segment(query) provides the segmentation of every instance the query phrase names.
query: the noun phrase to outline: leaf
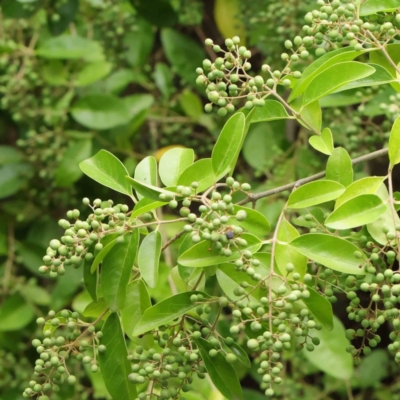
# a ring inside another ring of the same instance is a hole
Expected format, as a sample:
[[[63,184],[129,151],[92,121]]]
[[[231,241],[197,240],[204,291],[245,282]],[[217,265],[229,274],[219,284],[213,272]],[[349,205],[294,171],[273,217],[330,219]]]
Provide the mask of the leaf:
[[[158,271],[161,253],[162,239],[161,235],[159,231],[153,231],[146,236],[143,240],[140,246],[138,254],[138,264],[141,276],[148,286],[152,288],[156,287],[158,278]]]
[[[181,175],[189,166],[193,164],[194,160],[194,151],[191,149],[176,147],[171,149],[164,153],[160,160],[159,174],[162,182],[165,186],[176,186]]]
[[[228,257],[220,254],[220,250],[218,250],[212,245],[210,241],[203,241],[196,244],[188,250],[183,253],[178,259],[178,263],[186,267],[190,267],[194,268],[211,266],[236,260],[241,257],[241,253],[237,248],[232,248],[232,255]],[[241,238],[246,240],[248,244],[245,248],[241,248],[241,251],[246,250],[253,252],[259,250],[262,244],[260,240],[256,236],[246,233],[242,234]]]
[[[132,5],[134,6],[138,14],[142,17],[150,22],[150,23],[159,27],[174,26],[178,21],[178,16],[171,4],[168,0],[154,0],[150,3],[146,0],[131,0]]]
[[[373,222],[381,216],[386,210],[386,206],[379,197],[373,194],[363,194],[349,200],[338,207],[329,215],[325,221],[325,226],[332,229],[349,229],[368,224]]]
[[[109,308],[113,312],[118,311],[124,306],[126,297],[126,289],[129,281],[136,256],[139,246],[139,232],[136,228],[132,233],[125,236],[124,241],[119,242],[117,238],[117,242],[105,257],[102,263],[101,274],[101,280],[104,297]]]
[[[239,206],[235,205],[233,211],[236,214],[240,210],[246,211],[247,216],[244,221],[238,221],[233,217],[229,218],[228,223],[234,225],[238,225],[247,231],[262,239],[266,237],[271,228],[269,223],[265,216],[258,211],[252,209],[247,207]]]
[[[241,113],[236,113],[226,122],[213,149],[211,158],[214,171],[217,181],[226,174],[231,171],[231,162],[236,158],[240,151],[244,132],[245,122],[245,116]]]
[[[397,71],[393,64],[397,65],[400,61],[400,47],[399,43],[392,43],[394,44],[389,44],[385,46],[385,53],[381,50],[372,52],[370,55],[370,61],[375,64],[378,64],[386,69],[391,75],[393,79],[398,80]],[[400,86],[399,82],[392,82],[391,85],[398,93],[400,90]],[[390,58],[388,60],[387,54]]]
[[[359,251],[358,247],[346,240],[338,237],[325,234],[305,234],[293,240],[289,245],[310,259],[327,267],[347,274],[360,275],[364,275],[365,273],[364,268],[360,267],[364,264],[369,262],[364,253],[361,259],[357,258],[354,253]]]
[[[205,57],[205,52],[194,40],[183,34],[169,28],[164,28],[161,32],[161,40],[167,59],[174,68],[177,74],[183,78],[186,82],[196,88],[197,88],[196,82],[197,75],[195,71],[198,66],[203,64],[201,63]],[[160,13],[158,9],[156,13]]]
[[[352,47],[345,47],[327,53],[310,64],[303,72],[301,78],[297,80],[295,84],[289,97],[288,101],[291,102],[305,91],[309,84],[316,76],[324,71],[328,68],[339,63],[346,61],[352,60],[364,53],[371,50],[364,49],[359,51],[355,51]]]
[[[117,242],[115,237],[114,239],[109,242],[105,245],[104,246],[96,256],[91,266],[90,271],[93,274],[97,269],[99,265],[115,245]]]
[[[197,291],[189,291],[183,293],[177,294],[166,299],[145,310],[143,316],[133,330],[132,336],[138,336],[157,328],[182,316],[192,309],[197,307],[199,305],[190,301],[190,297],[194,294],[201,294],[205,298],[210,298],[207,294]]]
[[[325,329],[331,331],[334,326],[333,316],[332,305],[327,299],[312,288],[307,286],[307,289],[311,295],[307,298],[302,298],[302,300],[308,308]]]
[[[0,332],[11,331],[15,331],[19,330],[23,328],[30,323],[35,316],[32,306],[29,305],[20,294],[16,293],[7,298],[2,304],[0,308]]]
[[[275,100],[266,100],[264,106],[260,107],[255,107],[254,112],[251,118],[251,123],[255,123],[262,122],[277,120],[290,118],[286,110],[283,105],[279,102]]]
[[[328,128],[326,128],[322,131],[321,136],[315,135],[310,137],[309,140],[310,145],[318,151],[319,151],[324,154],[331,155],[334,148],[333,145],[333,138],[331,130]]]
[[[130,217],[130,219],[136,218],[136,217],[153,210],[163,206],[164,205],[168,204],[168,202],[163,202],[150,199],[146,198],[142,198],[138,203],[136,203],[134,208]]]
[[[375,177],[366,177],[358,180],[352,183],[348,186],[343,194],[336,200],[335,204],[335,208],[339,207],[339,206],[348,201],[360,195],[365,194],[374,194],[378,189],[386,178],[387,177],[379,177],[373,176]]]
[[[27,164],[8,164],[0,167],[0,199],[2,199],[12,195],[16,193],[25,186],[27,180],[26,177],[26,173],[28,172],[29,168]]]
[[[299,273],[301,278],[304,276],[307,271],[307,258],[292,248],[287,244],[293,240],[300,235],[296,229],[286,220],[284,219],[281,223],[279,227],[277,241],[275,249],[275,261],[279,269],[284,276],[287,273],[286,268],[287,264],[290,263],[294,265],[294,272]]]
[[[128,285],[125,304],[121,311],[122,325],[126,333],[131,339],[133,338],[132,334],[133,330],[139,321],[142,317],[146,309],[151,308],[151,301],[145,285],[141,279],[132,282]]]
[[[195,340],[200,352],[200,354],[209,375],[216,388],[229,400],[241,400],[243,397],[241,384],[232,365],[228,363],[222,353],[219,351],[215,357],[210,357],[209,351],[214,348],[209,342],[202,338],[196,339]]]
[[[186,169],[182,173],[178,179],[177,185],[190,186],[192,182],[196,181],[199,185],[197,189],[198,193],[202,192],[206,190],[213,185],[216,181],[216,177],[214,172],[212,159],[206,158],[197,161]]]
[[[131,117],[129,110],[126,104],[122,99],[110,94],[89,94],[77,100],[73,105],[71,109],[71,114],[74,120],[87,128],[97,130],[104,130],[113,128],[128,123]]]
[[[93,274],[91,271],[92,262],[91,264],[91,262],[85,259],[83,269],[83,276],[85,287],[87,291],[90,295],[93,301],[96,302],[97,300],[97,296],[98,276],[98,271],[97,266]],[[92,252],[94,248],[94,246],[90,246],[90,251]]]
[[[328,159],[326,169],[326,179],[338,182],[344,186],[350,185],[353,181],[353,173],[352,162],[350,157],[347,151],[343,147],[339,147],[334,149],[331,155]]]
[[[40,74],[44,81],[48,84],[52,86],[62,86],[68,84],[68,77],[69,73],[67,68],[62,61],[58,60],[49,60],[42,64],[40,68]]]
[[[353,360],[351,354],[345,350],[349,343],[345,336],[345,331],[343,325],[337,317],[334,317],[333,324],[333,330],[330,331],[323,327],[320,331],[314,330],[312,336],[318,337],[320,339],[320,343],[312,352],[306,351],[303,352],[304,356],[313,364],[328,375],[340,380],[349,380],[353,374]]]
[[[15,148],[11,146],[1,145],[0,146],[0,167],[1,165],[14,164],[19,163],[22,159],[22,154]]]
[[[135,180],[150,185],[157,186],[157,162],[155,158],[151,156],[143,158],[136,167],[134,176]],[[142,194],[136,193],[139,199],[143,198]]]
[[[361,4],[360,11],[360,16],[366,16],[378,13],[379,12],[390,12],[394,11],[399,8],[399,5],[397,0],[367,0]]]
[[[198,120],[203,113],[203,107],[202,102],[199,96],[190,90],[188,89],[184,89],[180,96],[179,101],[180,106],[186,115],[194,120]]]
[[[134,188],[136,192],[145,198],[147,198],[158,201],[160,194],[165,194],[174,197],[179,195],[175,192],[147,184],[141,182],[128,176],[125,176],[126,181]]]
[[[42,43],[35,52],[36,55],[48,59],[61,59],[65,60],[72,59],[82,59],[86,61],[100,61],[104,59],[103,51],[100,44],[92,40],[75,35],[62,35],[57,37],[51,37]]]
[[[389,139],[389,157],[390,163],[392,167],[397,164],[400,163],[400,117],[398,117],[393,124]]]
[[[319,101],[315,101],[305,106],[301,106],[301,98],[292,103],[292,107],[298,112],[299,112],[302,119],[301,121],[299,118],[298,122],[309,130],[313,130],[320,133],[322,122],[322,114],[321,107]]]
[[[222,346],[225,351],[225,352],[230,353],[230,352],[236,355],[239,362],[240,361],[246,368],[251,368],[251,362],[248,355],[244,349],[236,343],[233,343],[228,346],[225,341],[222,341]]]
[[[224,38],[231,38],[237,34],[241,39],[241,44],[244,44],[246,40],[246,30],[242,20],[240,17],[241,9],[239,0],[216,0],[214,4],[214,18],[217,28]]]
[[[68,147],[64,154],[58,167],[57,167],[55,179],[56,184],[60,187],[69,187],[81,177],[83,173],[79,167],[79,163],[80,163],[89,157],[92,153],[92,140],[90,139],[83,140],[71,141],[68,143]]]
[[[86,86],[91,84],[107,76],[110,72],[112,68],[112,64],[108,62],[104,61],[99,61],[90,63],[84,65],[82,69],[77,74],[75,82],[75,86]]]
[[[114,94],[118,94],[125,89],[128,84],[135,81],[135,75],[133,71],[129,69],[119,69],[107,77],[104,82],[106,92]]]
[[[155,64],[153,78],[155,84],[165,98],[168,99],[173,92],[174,88],[172,81],[172,73],[169,67],[165,63],[159,62]]]
[[[80,163],[79,165],[82,171],[88,176],[97,182],[118,192],[131,196],[132,192],[129,183],[126,181],[125,177],[128,173],[125,167],[119,159],[109,152],[105,150],[101,150],[92,157]]]
[[[99,342],[106,347],[105,351],[98,354],[100,369],[106,388],[114,400],[124,399],[125,400],[135,400],[137,396],[136,386],[128,380],[128,376],[131,372],[131,365],[127,358],[128,354],[126,344],[118,315],[113,312],[107,319],[102,328],[103,335]]]
[[[298,188],[289,196],[288,203],[288,208],[305,208],[324,203],[335,199],[339,197],[345,190],[344,186],[339,183],[332,180],[318,180],[320,181],[311,182],[303,185]]]
[[[334,92],[341,87],[351,82],[372,75],[376,69],[369,65],[363,63],[352,61],[347,61],[341,63],[335,64],[319,74],[313,79],[311,81],[304,92],[303,101],[303,105],[309,104],[329,94]]]
[[[58,20],[54,21],[51,14],[47,14],[48,18],[48,24],[51,31],[54,35],[58,35],[62,33],[68,27],[70,23],[74,21],[79,8],[79,0],[68,0],[61,3],[55,3],[56,7],[54,11],[59,17]]]

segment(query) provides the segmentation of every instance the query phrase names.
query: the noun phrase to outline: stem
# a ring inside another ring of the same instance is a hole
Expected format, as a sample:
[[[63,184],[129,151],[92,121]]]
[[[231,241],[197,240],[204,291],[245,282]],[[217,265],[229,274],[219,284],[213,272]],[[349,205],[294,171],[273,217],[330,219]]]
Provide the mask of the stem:
[[[197,281],[193,287],[192,290],[196,290],[200,283],[204,274],[204,269],[199,276],[199,277]]]

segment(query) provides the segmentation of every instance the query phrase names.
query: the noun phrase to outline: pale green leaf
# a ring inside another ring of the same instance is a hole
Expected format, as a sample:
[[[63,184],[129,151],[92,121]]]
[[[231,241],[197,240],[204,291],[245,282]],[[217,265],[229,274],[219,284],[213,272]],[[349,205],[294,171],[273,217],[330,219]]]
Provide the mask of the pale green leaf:
[[[191,149],[176,147],[171,149],[164,153],[160,160],[159,171],[160,178],[162,182],[165,186],[177,186],[179,178],[186,169],[193,164],[194,160],[194,151]]]
[[[309,138],[309,142],[311,146],[322,153],[327,155],[331,155],[333,150],[333,137],[330,128],[326,128],[322,131],[321,136],[317,135],[312,136]]]
[[[389,159],[392,167],[393,166],[397,164],[400,163],[400,117],[398,117],[395,121],[392,127],[389,139]]]
[[[146,236],[143,240],[140,246],[138,254],[138,264],[141,276],[148,286],[152,288],[156,286],[158,279],[158,273],[161,251],[162,239],[161,235],[159,231],[153,231]]]
[[[344,186],[350,185],[353,181],[353,171],[352,162],[350,157],[347,151],[343,147],[339,147],[334,149],[327,162],[326,171],[326,179],[338,182]]]
[[[206,158],[197,161],[186,169],[187,170],[183,171],[178,180],[178,185],[189,186],[193,182],[197,182],[199,185],[196,191],[199,193],[206,190],[210,187],[216,182],[216,178],[213,167],[213,163],[210,158]]]
[[[148,156],[143,159],[136,167],[134,177],[135,180],[148,185],[157,186],[157,163],[156,159],[152,156]],[[144,196],[138,192],[137,194],[138,199],[142,199]]]

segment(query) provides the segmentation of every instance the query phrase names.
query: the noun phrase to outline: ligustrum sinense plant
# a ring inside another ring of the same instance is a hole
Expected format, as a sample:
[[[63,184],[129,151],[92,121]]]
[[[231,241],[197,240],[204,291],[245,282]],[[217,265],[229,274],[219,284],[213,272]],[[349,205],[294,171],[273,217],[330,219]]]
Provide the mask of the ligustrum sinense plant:
[[[261,76],[251,74],[250,51],[241,45],[238,36],[226,40],[224,49],[207,39],[218,57],[204,61],[196,82],[205,88],[210,102],[205,107],[208,112],[217,107],[219,115],[233,114],[226,122],[213,148],[211,157],[195,160],[194,150],[177,147],[166,152],[158,163],[152,156],[142,159],[132,176],[115,156],[104,150],[80,163],[81,170],[97,182],[127,196],[127,204],[114,204],[112,200],[82,199],[88,210],[84,215],[73,209],[58,224],[66,231],[62,237],[50,241],[40,272],[60,279],[68,268],[80,268],[85,286],[92,299],[82,314],[68,310],[50,311],[48,318],[38,318],[37,323],[43,326],[43,337],[32,340],[38,354],[33,379],[22,396],[48,400],[65,386],[76,384],[75,365],[82,363],[93,373],[101,373],[106,387],[113,399],[190,399],[206,377],[226,399],[237,400],[244,398],[239,377],[250,368],[257,371],[261,388],[267,397],[301,398],[301,387],[293,396],[285,386],[285,377],[292,361],[301,354],[317,367],[346,380],[351,375],[353,358],[356,364],[383,341],[395,360],[400,363],[400,274],[398,266],[400,243],[399,194],[393,190],[393,170],[400,161],[400,119],[394,116],[387,148],[385,136],[381,135],[380,148],[352,160],[345,148],[335,146],[335,140],[329,128],[323,127],[320,102],[338,92],[390,84],[395,91],[400,91],[400,3],[396,1],[318,1],[318,8],[306,15],[305,35],[284,42],[288,52],[281,55],[284,65],[280,71],[263,65]],[[280,119],[295,120],[309,132],[309,145],[326,158],[326,169],[319,174],[264,192],[254,192],[249,184],[235,179],[235,167],[250,125]],[[266,217],[255,209],[258,200],[286,190],[289,195],[272,230]],[[379,157],[385,158],[387,174],[354,180],[353,165]],[[347,328],[333,315],[332,306],[339,298],[346,299],[348,319],[342,319]],[[148,291],[162,291],[166,285],[173,295],[153,304]],[[309,57],[311,50],[319,57],[300,73],[295,64]],[[382,337],[382,325],[390,326],[390,335]],[[244,107],[234,111],[243,99]],[[169,208],[169,217],[163,214]]]

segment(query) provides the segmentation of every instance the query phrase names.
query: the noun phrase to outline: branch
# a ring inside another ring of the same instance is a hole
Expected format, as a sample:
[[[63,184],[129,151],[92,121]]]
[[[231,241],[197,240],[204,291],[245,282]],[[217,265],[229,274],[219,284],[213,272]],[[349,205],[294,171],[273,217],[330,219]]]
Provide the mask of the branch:
[[[313,181],[317,180],[324,177],[327,171],[323,171],[313,175],[279,187],[262,192],[255,194],[251,194],[246,198],[237,203],[239,205],[245,204],[249,202],[256,202],[257,200],[283,192]],[[363,162],[378,158],[388,153],[388,149],[382,149],[356,158],[351,161],[353,165]]]

